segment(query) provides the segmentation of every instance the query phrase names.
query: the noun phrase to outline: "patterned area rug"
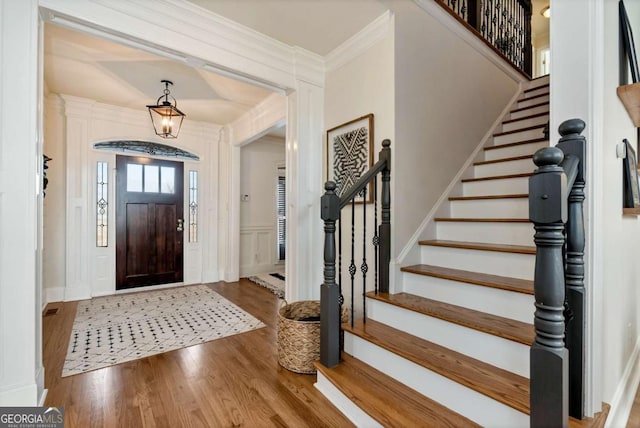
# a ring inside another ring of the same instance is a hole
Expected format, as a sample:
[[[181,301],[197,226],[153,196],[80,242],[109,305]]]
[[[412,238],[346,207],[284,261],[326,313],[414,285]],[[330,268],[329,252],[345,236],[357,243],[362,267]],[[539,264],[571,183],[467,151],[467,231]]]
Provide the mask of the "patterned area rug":
[[[204,285],[198,285],[163,290],[101,297],[79,303],[62,374],[62,377],[73,375],[165,352],[264,327],[263,323]]]
[[[284,298],[285,290],[285,277],[283,273],[272,273],[270,274],[262,274],[248,277],[247,279],[253,282],[270,290],[280,298]]]

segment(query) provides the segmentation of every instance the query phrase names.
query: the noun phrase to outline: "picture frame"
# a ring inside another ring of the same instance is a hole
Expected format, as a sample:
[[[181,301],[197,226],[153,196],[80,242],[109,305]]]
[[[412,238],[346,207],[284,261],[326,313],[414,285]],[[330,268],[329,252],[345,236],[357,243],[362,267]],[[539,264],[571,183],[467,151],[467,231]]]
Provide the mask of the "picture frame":
[[[640,80],[640,73],[631,24],[629,20],[623,0],[619,0],[619,20],[620,42],[619,67],[620,65],[620,85],[624,85],[628,83],[628,69],[631,73],[631,77],[632,83],[638,83]]]
[[[627,139],[623,139],[626,149],[626,155],[623,161],[623,201],[625,208],[635,208],[640,207],[640,188],[638,180],[638,169],[636,153],[632,146]]]
[[[373,159],[374,115],[370,113],[327,130],[326,135],[326,181],[333,181],[337,184],[336,191],[337,195],[341,197],[345,191],[355,184],[360,177],[374,164]],[[356,197],[356,203],[371,203],[373,199],[373,185],[368,185],[366,198]]]

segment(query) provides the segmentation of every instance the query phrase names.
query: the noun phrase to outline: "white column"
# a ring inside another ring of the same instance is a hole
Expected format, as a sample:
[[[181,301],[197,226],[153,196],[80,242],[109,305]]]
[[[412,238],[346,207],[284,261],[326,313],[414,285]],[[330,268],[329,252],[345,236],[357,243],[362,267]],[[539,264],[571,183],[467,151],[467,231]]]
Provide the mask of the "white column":
[[[38,404],[43,394],[40,341],[41,337],[41,305],[37,281],[38,266],[36,256],[39,250],[37,209],[39,193],[39,166],[42,161],[38,137],[38,7],[37,0],[0,1],[0,361],[0,406],[16,405],[33,406]]]
[[[287,131],[286,146],[287,218],[286,228],[287,232],[286,257],[286,295],[288,301],[319,299],[323,265],[323,225],[320,218],[320,199],[323,189],[322,151],[324,146],[323,112],[324,106],[324,93],[323,88],[298,79],[295,91],[288,96]]]

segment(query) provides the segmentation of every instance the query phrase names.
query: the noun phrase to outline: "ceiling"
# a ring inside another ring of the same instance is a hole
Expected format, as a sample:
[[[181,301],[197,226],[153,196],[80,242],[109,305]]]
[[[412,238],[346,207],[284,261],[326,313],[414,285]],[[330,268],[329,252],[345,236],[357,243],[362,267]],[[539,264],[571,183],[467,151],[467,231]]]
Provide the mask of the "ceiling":
[[[178,107],[187,114],[187,120],[196,120],[224,125],[229,124],[270,95],[268,90],[119,44],[50,24],[45,24],[44,76],[46,88],[51,92],[87,98],[114,105],[142,110],[146,105],[155,103],[164,90],[160,80],[167,79],[174,82],[171,92],[178,101]],[[289,45],[298,46],[324,56],[387,10],[382,1],[374,0],[188,0],[196,5],[256,30]],[[540,9],[548,4],[549,0],[533,0],[534,8],[532,26],[536,39],[541,41],[548,36],[549,20],[540,16]]]
[[[323,56],[327,54],[385,12],[388,8],[376,0],[227,0],[188,0],[196,5],[258,31],[291,46],[298,46]]]
[[[155,103],[164,88],[160,81],[164,79],[174,81],[170,92],[178,101],[178,106],[187,116],[187,120],[205,121],[222,125],[229,124],[270,95],[268,90],[213,73],[89,35],[46,23],[44,54],[44,78],[47,91],[92,99],[109,104],[142,110],[146,105]],[[375,0],[191,0],[196,5],[230,19],[289,45],[301,47],[321,55],[328,53],[383,13],[387,8]]]
[[[225,125],[235,120],[271,94],[268,90],[141,51],[92,36],[46,23],[44,43],[44,78],[46,87],[50,92],[87,98],[113,105],[143,110],[147,104],[155,104],[164,88],[160,81],[165,78],[175,83],[170,92],[178,100],[178,108],[186,114],[188,119]]]

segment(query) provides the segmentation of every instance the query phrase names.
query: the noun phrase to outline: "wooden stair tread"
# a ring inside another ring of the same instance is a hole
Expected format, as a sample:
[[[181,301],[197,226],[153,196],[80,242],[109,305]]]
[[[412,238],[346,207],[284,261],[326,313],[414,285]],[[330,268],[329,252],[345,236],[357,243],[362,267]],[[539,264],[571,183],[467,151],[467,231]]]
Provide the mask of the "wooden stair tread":
[[[386,427],[434,426],[449,427],[480,427],[476,423],[419,393],[361,361],[343,352],[340,364],[330,369],[316,361],[315,367],[337,388],[354,403],[382,425]]]
[[[434,246],[478,250],[513,253],[528,254],[536,254],[536,246],[525,246],[501,244],[480,243],[474,242],[440,240],[423,240],[419,241],[419,245]]]
[[[427,276],[467,283],[494,288],[516,292],[533,295],[533,281],[521,279],[481,273],[424,264],[420,264],[410,266],[402,267],[401,271]]]
[[[502,132],[493,134],[494,137],[509,135],[517,133],[543,128],[547,125],[546,124],[542,124],[540,125],[536,125],[523,128],[521,128],[509,131]]]
[[[524,177],[528,177],[532,175],[534,173],[530,173],[510,174],[506,175],[492,176],[476,178],[471,178],[463,179],[460,181],[464,183],[469,182],[484,181],[502,179],[520,178]]]
[[[511,110],[510,109],[510,113],[514,113],[522,111],[529,109],[533,109],[539,107],[547,105],[548,107],[549,103],[550,102],[543,102],[541,103],[525,107],[518,108]],[[549,112],[546,113],[549,114]]]
[[[512,218],[470,218],[440,217],[436,217],[433,221],[448,222],[470,222],[493,223],[530,223],[530,219]]]
[[[367,297],[446,321],[489,334],[529,346],[534,342],[535,334],[533,325],[483,312],[402,292],[395,294],[368,292]]]
[[[533,155],[521,155],[523,156],[518,156],[506,158],[484,161],[474,162],[473,165],[475,166],[491,164],[505,162],[521,160],[532,159]]]
[[[489,146],[484,147],[483,150],[490,150],[499,149],[516,146],[521,145],[537,143],[542,142],[549,141],[548,139],[544,138],[539,138],[535,139],[532,139],[515,142],[497,145]]]
[[[545,93],[528,97],[520,99],[516,101],[518,103],[531,100],[533,99],[540,98],[547,96],[551,95],[550,94],[548,91],[547,93]]]
[[[483,200],[487,200],[508,199],[527,198],[530,196],[527,194],[506,194],[502,195],[489,195],[471,196],[467,196],[449,197],[448,200],[451,201],[460,201]]]
[[[547,88],[551,85],[548,83],[546,84],[545,84],[530,88],[523,91],[525,93],[531,92],[547,87]]]
[[[343,325],[344,330],[432,371],[525,413],[529,414],[529,382],[526,378],[496,367],[441,346],[367,318],[366,324],[359,320],[355,322],[352,328],[348,323]]]
[[[548,116],[550,112],[545,112],[536,114],[526,116],[519,118],[507,120],[502,122],[503,125],[506,124],[512,123],[525,120],[543,116]]]

